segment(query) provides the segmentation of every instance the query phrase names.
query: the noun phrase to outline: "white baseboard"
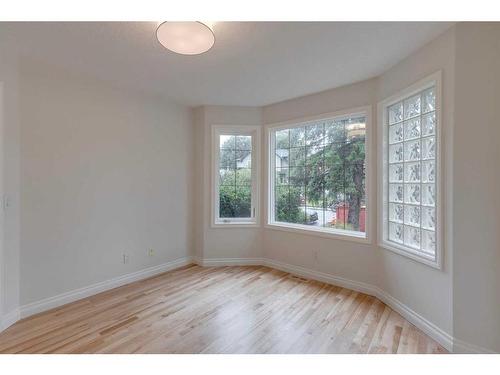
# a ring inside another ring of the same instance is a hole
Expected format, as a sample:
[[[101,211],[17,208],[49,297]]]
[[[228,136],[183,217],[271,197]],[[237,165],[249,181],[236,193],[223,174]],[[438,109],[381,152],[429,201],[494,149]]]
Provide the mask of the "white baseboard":
[[[264,265],[300,276],[334,285],[350,289],[367,294],[372,295],[373,287],[372,285],[365,283],[351,280],[326,273],[309,269],[304,267],[294,265],[270,259],[264,259]]]
[[[242,266],[259,265],[263,265],[265,259],[259,258],[204,258],[194,257],[193,260],[198,265],[206,267],[219,266]]]
[[[193,262],[192,257],[186,257],[165,263],[132,273],[101,282],[75,290],[67,292],[51,297],[25,305],[20,308],[20,317],[25,318],[32,315],[87,297],[121,286],[140,280],[189,264]]]
[[[453,352],[459,354],[496,354],[495,352],[485,348],[472,344],[466,342],[456,338],[453,341]]]
[[[16,309],[6,314],[0,319],[0,332],[1,332],[9,327],[15,323],[20,319],[20,309]]]

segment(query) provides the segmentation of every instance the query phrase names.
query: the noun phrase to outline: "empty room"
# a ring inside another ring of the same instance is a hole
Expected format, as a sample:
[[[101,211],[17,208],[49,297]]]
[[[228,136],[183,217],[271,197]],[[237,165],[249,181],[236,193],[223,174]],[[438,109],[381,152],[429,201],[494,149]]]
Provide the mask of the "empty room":
[[[0,354],[494,354],[500,352],[500,124],[498,118],[500,98],[500,22],[414,21],[188,21],[162,14],[159,21],[62,21],[0,22],[0,255]]]

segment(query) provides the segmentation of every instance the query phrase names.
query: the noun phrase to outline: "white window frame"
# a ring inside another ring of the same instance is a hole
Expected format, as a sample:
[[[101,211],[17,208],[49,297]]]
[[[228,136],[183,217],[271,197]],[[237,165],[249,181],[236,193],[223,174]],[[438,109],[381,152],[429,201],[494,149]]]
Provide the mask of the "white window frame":
[[[213,228],[244,227],[255,227],[260,225],[260,168],[261,160],[260,162],[261,127],[256,125],[241,125],[237,126],[227,125],[212,125],[212,132],[212,198],[211,223]],[[252,201],[251,206],[251,217],[247,218],[219,218],[219,177],[220,135],[241,135],[252,136],[251,177],[251,197]]]
[[[383,248],[417,261],[437,269],[442,269],[443,237],[443,203],[442,147],[443,143],[442,136],[442,73],[440,71],[428,76],[394,95],[382,101],[378,105],[378,131],[379,135],[378,144],[379,156],[378,165],[379,185],[378,189],[379,193],[378,200],[379,224],[378,245]],[[435,258],[429,257],[415,249],[389,241],[388,240],[388,212],[387,208],[388,202],[388,173],[387,169],[388,147],[387,133],[388,129],[387,122],[387,109],[392,105],[424,90],[433,86],[435,87],[436,139],[436,156],[435,160],[436,176],[436,200],[435,204],[436,220],[436,227],[435,231],[436,239],[436,243]]]
[[[278,230],[334,239],[344,240],[368,244],[372,243],[373,211],[371,203],[372,201],[373,169],[376,164],[375,159],[372,154],[372,106],[364,106],[350,109],[326,113],[320,115],[301,118],[267,125],[266,149],[267,181],[266,228],[274,230]],[[306,123],[318,121],[344,118],[350,116],[354,117],[359,116],[364,116],[366,120],[365,147],[365,163],[366,167],[365,184],[365,198],[366,204],[365,229],[365,233],[333,228],[322,228],[298,224],[279,222],[275,221],[274,202],[274,184],[275,164],[274,149],[275,145],[274,138],[274,133],[278,130],[302,126]]]

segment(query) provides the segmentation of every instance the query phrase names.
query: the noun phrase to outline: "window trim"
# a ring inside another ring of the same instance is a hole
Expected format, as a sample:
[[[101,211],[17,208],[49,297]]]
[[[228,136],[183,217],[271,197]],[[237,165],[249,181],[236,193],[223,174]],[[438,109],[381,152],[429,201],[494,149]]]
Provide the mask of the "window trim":
[[[378,161],[378,174],[379,178],[378,189],[378,217],[379,221],[378,240],[378,246],[382,248],[393,252],[427,265],[437,269],[442,270],[443,266],[443,241],[444,237],[443,228],[443,167],[442,112],[442,72],[440,70],[422,79],[402,90],[378,103],[378,148],[379,152]],[[436,227],[435,231],[436,239],[436,249],[435,258],[428,257],[421,253],[409,247],[391,242],[387,240],[388,235],[387,214],[386,207],[387,203],[387,156],[387,110],[389,106],[420,92],[434,85],[436,92],[436,107],[435,111],[437,123],[436,128],[436,146],[437,148],[435,160],[436,170],[436,203],[435,207],[436,213]]]
[[[313,236],[350,241],[367,244],[372,244],[373,210],[372,201],[374,201],[372,194],[373,192],[373,169],[376,165],[372,152],[373,137],[372,134],[373,127],[372,120],[372,105],[345,109],[313,116],[309,116],[266,125],[266,165],[267,169],[266,180],[266,192],[267,196],[265,208],[266,221],[264,227],[268,229],[299,233]],[[278,222],[274,221],[274,188],[273,179],[275,171],[275,158],[271,157],[274,148],[273,141],[273,132],[282,129],[290,128],[302,125],[307,122],[343,118],[348,116],[364,116],[366,120],[365,155],[366,170],[365,183],[366,189],[365,198],[366,204],[365,235],[360,234],[363,232],[356,232],[339,229],[319,229],[315,227],[308,227],[304,225],[289,223]]]
[[[257,125],[212,125],[212,148],[211,173],[212,177],[211,182],[211,228],[233,228],[256,227],[260,226],[260,171],[261,157],[260,153],[261,137],[261,126]],[[248,135],[252,136],[252,182],[251,197],[252,201],[251,208],[252,216],[249,218],[237,218],[221,219],[219,216],[219,180],[218,176],[219,170],[219,154],[220,156],[219,135]]]

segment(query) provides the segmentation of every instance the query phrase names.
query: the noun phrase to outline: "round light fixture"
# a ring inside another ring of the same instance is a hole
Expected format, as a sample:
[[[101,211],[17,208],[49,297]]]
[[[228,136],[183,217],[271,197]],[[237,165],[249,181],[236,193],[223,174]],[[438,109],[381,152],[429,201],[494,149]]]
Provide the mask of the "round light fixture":
[[[158,41],[166,48],[177,53],[187,55],[194,55],[203,53],[211,49],[215,42],[215,37],[211,29],[206,25],[200,22],[172,22],[168,21],[160,24],[157,29],[156,33]]]

